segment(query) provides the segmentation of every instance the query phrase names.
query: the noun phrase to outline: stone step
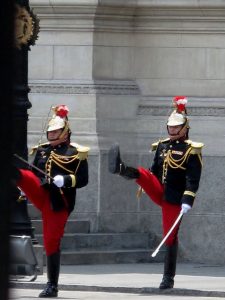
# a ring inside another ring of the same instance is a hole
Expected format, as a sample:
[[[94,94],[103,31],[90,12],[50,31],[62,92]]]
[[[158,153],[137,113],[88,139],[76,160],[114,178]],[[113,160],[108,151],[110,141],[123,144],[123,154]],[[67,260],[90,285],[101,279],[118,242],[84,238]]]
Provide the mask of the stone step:
[[[41,214],[39,210],[34,206],[31,204],[30,203],[28,199],[28,203],[27,207],[29,216],[31,220],[40,220],[41,218]]]
[[[64,236],[62,240],[61,247],[62,255],[61,260],[61,264],[67,265],[90,264],[103,264],[126,263],[162,262],[164,257],[164,250],[162,249],[155,258],[150,257],[152,253],[158,245],[158,242],[156,238],[147,233],[90,233],[90,222],[86,220],[75,220],[69,219],[66,227]],[[35,237],[41,245],[43,245],[42,224],[40,217],[41,217],[40,213],[33,205],[29,204],[28,207],[33,226],[35,227]],[[45,258],[43,263],[45,265]]]
[[[155,246],[155,239],[151,238],[151,235],[144,233],[98,233],[80,234],[82,233],[76,234],[66,233],[62,239],[61,248],[63,250],[89,250],[96,249],[101,250],[130,249],[137,248],[144,249]],[[41,233],[34,235],[41,245],[43,242]]]
[[[156,257],[151,257],[151,255],[154,250],[150,249],[133,249],[127,250],[129,249],[123,250],[120,249],[116,250],[101,250],[101,251],[92,249],[94,250],[70,251],[62,251],[61,260],[61,265],[70,265],[93,264],[103,264],[126,263],[140,263],[163,262],[164,256],[164,250],[160,250]]]
[[[67,222],[65,229],[65,233],[89,233],[90,231],[90,222],[87,220],[77,220],[69,219]],[[41,220],[33,219],[32,221],[32,225],[35,229],[35,233],[34,231],[35,236],[39,234],[42,234],[42,222]]]

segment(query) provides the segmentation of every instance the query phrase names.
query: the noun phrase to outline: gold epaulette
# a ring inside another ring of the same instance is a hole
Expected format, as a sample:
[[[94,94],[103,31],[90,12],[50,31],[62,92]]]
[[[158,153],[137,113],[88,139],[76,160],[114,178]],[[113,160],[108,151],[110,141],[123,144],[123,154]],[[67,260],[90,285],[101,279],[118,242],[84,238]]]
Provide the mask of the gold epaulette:
[[[152,143],[151,147],[151,151],[156,151],[157,147],[158,147],[159,141],[157,142]]]
[[[203,143],[199,142],[192,142],[191,145],[192,149],[190,153],[193,154],[201,154],[202,149],[204,145]]]
[[[75,147],[76,147],[78,152],[78,156],[79,160],[83,160],[87,159],[90,148],[89,147],[80,145],[76,143],[70,143],[70,146]]]
[[[190,154],[201,154],[202,149],[204,145],[203,143],[199,142],[194,142],[190,140],[185,141],[190,145],[191,145],[191,149]]]
[[[49,142],[45,142],[47,143],[41,143],[43,144],[36,145],[32,147],[29,153],[29,155],[33,155],[34,153],[38,148],[42,146],[49,145]]]
[[[169,141],[169,138],[165,138],[167,139],[160,140],[156,142],[152,143],[151,147],[151,151],[156,151],[157,148],[159,143],[161,143]]]

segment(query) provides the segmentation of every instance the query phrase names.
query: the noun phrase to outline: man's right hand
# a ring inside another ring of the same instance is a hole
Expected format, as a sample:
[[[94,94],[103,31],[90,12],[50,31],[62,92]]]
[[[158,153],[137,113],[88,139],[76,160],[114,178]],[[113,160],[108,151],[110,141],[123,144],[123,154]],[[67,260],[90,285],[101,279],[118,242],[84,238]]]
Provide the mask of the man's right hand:
[[[56,175],[53,179],[53,183],[59,188],[63,187],[64,183],[64,177],[61,175]]]
[[[191,209],[191,206],[189,204],[183,203],[181,209],[182,213],[185,214]]]

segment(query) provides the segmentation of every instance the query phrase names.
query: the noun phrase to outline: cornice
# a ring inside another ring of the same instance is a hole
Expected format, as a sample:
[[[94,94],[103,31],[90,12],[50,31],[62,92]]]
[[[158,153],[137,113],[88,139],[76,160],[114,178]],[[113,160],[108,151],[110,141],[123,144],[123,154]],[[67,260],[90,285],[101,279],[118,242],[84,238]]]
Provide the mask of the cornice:
[[[136,1],[138,7],[161,8],[183,8],[208,9],[225,8],[225,4],[223,0],[138,0]]]
[[[39,18],[42,31],[74,31],[103,32],[160,33],[221,33],[225,33],[225,0],[30,0],[30,4]]]
[[[221,98],[194,98],[188,97],[188,103],[187,107],[188,115],[192,117],[198,116],[207,117],[220,117],[225,118],[225,100]],[[144,116],[167,116],[172,109],[171,104],[170,106],[172,97],[146,97],[146,99],[144,98],[140,101],[137,112],[137,115]]]
[[[223,107],[189,107],[188,110],[188,114],[191,116],[204,116],[204,117],[208,116],[215,117],[224,117],[225,115],[225,108]],[[140,105],[138,108],[138,115],[153,116],[168,116],[168,112],[171,110],[169,106],[168,107],[154,106],[144,105]]]
[[[109,80],[81,82],[56,81],[32,80],[28,83],[32,93],[57,94],[93,94],[97,95],[101,94],[114,95],[139,95],[139,89],[137,85],[134,81],[107,81]]]
[[[187,8],[204,9],[202,8],[209,9],[218,9],[225,8],[225,4],[224,0],[30,0],[30,5],[33,7],[52,7],[52,9],[59,7],[75,7],[80,6],[78,7],[84,6],[83,7],[87,6],[102,7],[117,7],[121,8],[125,7],[125,8],[129,7],[138,8],[142,7],[145,8]]]

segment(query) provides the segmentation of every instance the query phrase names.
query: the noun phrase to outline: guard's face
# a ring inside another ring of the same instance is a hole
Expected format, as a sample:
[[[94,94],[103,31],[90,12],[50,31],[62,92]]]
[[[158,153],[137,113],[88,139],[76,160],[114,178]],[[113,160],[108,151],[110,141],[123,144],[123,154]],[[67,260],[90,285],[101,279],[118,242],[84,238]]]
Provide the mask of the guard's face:
[[[62,135],[63,129],[56,129],[58,130],[49,131],[47,134],[48,140],[52,147],[54,147],[67,141],[68,139],[68,132],[66,132],[63,134]]]
[[[186,126],[184,129],[183,125],[179,125],[175,126],[170,126],[166,127],[168,128],[168,133],[171,140],[176,140],[182,138],[185,134],[186,136],[187,131]]]
[[[58,140],[58,137],[59,139],[61,132],[62,134],[62,129],[58,129],[50,131],[47,133],[48,140],[51,142],[52,141]]]
[[[168,131],[169,135],[174,136],[172,135],[177,135],[182,128],[182,125],[178,125],[176,126],[168,126]]]

